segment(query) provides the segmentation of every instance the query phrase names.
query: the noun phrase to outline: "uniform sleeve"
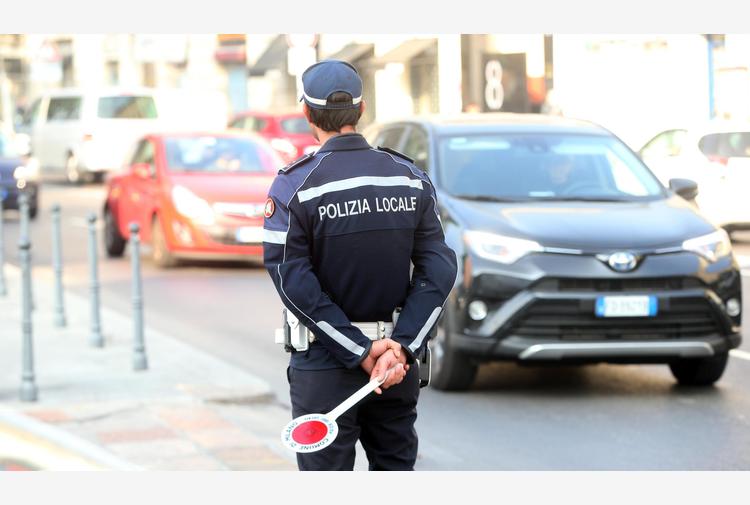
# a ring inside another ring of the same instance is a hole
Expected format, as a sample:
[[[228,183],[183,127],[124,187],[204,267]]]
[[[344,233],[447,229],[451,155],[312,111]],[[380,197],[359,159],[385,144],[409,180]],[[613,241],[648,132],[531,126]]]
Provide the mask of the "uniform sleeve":
[[[271,216],[266,218],[264,224],[264,263],[284,304],[343,365],[348,368],[357,368],[369,353],[372,342],[351,324],[344,312],[324,293],[312,267],[308,237],[303,225],[305,221],[302,208],[291,203],[294,193],[283,175],[279,175],[275,180],[269,193],[275,208]]]
[[[429,339],[428,335],[440,316],[444,304],[454,284],[457,273],[456,253],[446,244],[437,208],[437,198],[432,184],[427,183],[423,192],[420,220],[415,232],[412,256],[413,269],[411,286],[394,331],[392,338],[400,343],[409,356],[409,361],[413,361],[421,352]]]

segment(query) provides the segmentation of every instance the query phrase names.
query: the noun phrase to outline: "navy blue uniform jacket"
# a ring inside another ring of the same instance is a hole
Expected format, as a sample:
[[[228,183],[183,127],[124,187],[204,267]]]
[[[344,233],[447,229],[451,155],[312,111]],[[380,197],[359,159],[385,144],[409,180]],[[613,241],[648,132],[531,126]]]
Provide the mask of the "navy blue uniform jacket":
[[[457,266],[455,253],[446,245],[439,215],[435,190],[426,173],[416,167],[408,158],[393,151],[372,148],[361,135],[353,133],[332,137],[314,154],[300,159],[280,171],[270,189],[264,225],[264,263],[284,304],[317,338],[306,352],[292,352],[291,366],[299,369],[316,370],[346,367],[355,369],[368,354],[372,342],[350,322],[391,321],[394,308],[403,307],[392,337],[401,344],[411,363],[425,346],[456,278]],[[410,277],[410,262],[414,268]]]

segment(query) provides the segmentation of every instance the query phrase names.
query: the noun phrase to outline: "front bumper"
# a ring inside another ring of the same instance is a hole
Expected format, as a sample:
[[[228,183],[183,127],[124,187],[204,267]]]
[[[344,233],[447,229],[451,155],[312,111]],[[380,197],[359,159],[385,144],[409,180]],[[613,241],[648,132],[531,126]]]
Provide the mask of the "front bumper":
[[[675,340],[629,341],[595,340],[584,342],[566,342],[558,340],[523,337],[512,335],[493,341],[481,340],[461,334],[453,334],[451,343],[459,350],[468,355],[485,360],[517,360],[523,362],[574,361],[581,362],[644,363],[660,363],[676,359],[710,357],[740,346],[741,338],[738,333],[728,336],[716,335]]]
[[[226,219],[212,226],[198,226],[188,221],[180,219],[176,219],[171,222],[167,233],[171,251],[175,257],[186,259],[198,259],[232,261],[248,261],[256,263],[262,260],[263,253],[262,238],[262,223],[255,221],[230,220]],[[243,229],[257,232],[251,237],[244,237],[238,232]]]
[[[688,252],[657,256],[647,256],[636,270],[627,274],[616,273],[592,256],[573,256],[542,254],[522,259],[515,265],[501,269],[482,263],[464,267],[472,276],[464,281],[451,299],[450,336],[451,347],[479,360],[511,359],[527,361],[574,360],[581,361],[662,362],[685,357],[706,357],[739,346],[741,316],[729,317],[725,304],[731,297],[741,302],[741,278],[733,258],[727,258],[711,264]],[[594,308],[597,298],[606,295],[651,295],[657,297],[659,310],[654,317],[596,317]],[[478,298],[490,307],[488,315],[480,322],[472,321],[467,314],[467,305]]]

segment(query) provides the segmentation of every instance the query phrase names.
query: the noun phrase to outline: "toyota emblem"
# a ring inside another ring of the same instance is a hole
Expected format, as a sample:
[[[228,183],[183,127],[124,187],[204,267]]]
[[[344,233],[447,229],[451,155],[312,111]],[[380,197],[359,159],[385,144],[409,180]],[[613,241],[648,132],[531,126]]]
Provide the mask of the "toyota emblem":
[[[617,252],[610,255],[607,261],[608,265],[614,270],[620,272],[628,272],[634,270],[637,265],[638,259],[635,254],[628,252]]]

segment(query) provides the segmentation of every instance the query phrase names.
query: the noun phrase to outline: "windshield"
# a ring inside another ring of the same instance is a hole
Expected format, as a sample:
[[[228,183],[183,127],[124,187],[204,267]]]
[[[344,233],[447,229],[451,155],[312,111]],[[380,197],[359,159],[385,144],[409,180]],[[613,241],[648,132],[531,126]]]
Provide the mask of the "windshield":
[[[280,122],[281,129],[286,133],[293,134],[311,134],[310,127],[305,117],[301,116],[302,117],[294,117],[283,119]]]
[[[750,157],[750,132],[730,132],[728,133],[720,133],[705,135],[699,142],[699,147],[704,154],[709,157],[719,158],[742,157]]]
[[[99,98],[98,103],[98,117],[106,119],[156,119],[157,115],[156,106],[152,97],[144,96],[111,96]]]
[[[165,145],[168,170],[175,172],[201,172],[205,173],[228,172],[272,172],[283,166],[283,162],[274,151],[250,139],[227,137],[201,136],[203,137],[177,137],[165,139]]]
[[[445,137],[439,140],[439,175],[443,188],[452,195],[467,198],[491,200],[627,200],[650,199],[664,195],[661,184],[636,157],[615,138],[603,136],[538,133],[474,135]]]

